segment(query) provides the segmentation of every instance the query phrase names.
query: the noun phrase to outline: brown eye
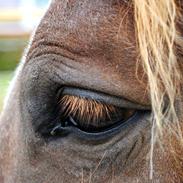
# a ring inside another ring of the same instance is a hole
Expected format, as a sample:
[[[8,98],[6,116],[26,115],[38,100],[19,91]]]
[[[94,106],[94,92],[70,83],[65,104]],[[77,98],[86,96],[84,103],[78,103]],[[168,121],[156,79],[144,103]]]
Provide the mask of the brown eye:
[[[72,123],[73,125],[78,127],[80,129],[87,132],[99,132],[104,131],[124,122],[129,119],[132,115],[134,115],[136,111],[132,109],[128,109],[117,107],[113,105],[108,105],[92,99],[83,98],[78,96],[67,95],[63,95],[65,96],[62,96],[59,103],[60,113],[62,123],[66,123],[61,125],[66,127],[68,123]]]

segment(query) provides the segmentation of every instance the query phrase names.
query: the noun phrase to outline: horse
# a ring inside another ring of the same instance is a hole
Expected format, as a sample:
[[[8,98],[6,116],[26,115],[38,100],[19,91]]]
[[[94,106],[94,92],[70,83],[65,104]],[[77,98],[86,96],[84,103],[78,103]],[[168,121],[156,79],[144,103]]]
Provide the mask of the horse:
[[[76,182],[89,183],[93,182],[136,183],[165,183],[170,182],[181,183],[183,179],[183,127],[182,123],[183,115],[182,74],[183,44],[182,40],[183,32],[183,2],[178,0],[135,0],[131,1],[123,0],[52,0],[49,7],[32,36],[28,47],[12,81],[9,90],[0,119],[0,183],[55,183]]]

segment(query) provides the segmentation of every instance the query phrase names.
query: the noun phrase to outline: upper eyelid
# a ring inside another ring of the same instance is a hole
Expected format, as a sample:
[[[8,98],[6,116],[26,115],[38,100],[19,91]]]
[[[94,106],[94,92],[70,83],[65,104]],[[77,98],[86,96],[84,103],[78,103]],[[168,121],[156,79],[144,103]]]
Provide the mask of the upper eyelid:
[[[130,101],[124,98],[115,96],[112,96],[104,93],[92,91],[91,90],[87,90],[79,88],[69,87],[63,87],[61,93],[63,95],[72,95],[78,97],[80,97],[93,100],[109,105],[113,105],[117,107],[124,108],[144,110],[150,110],[151,108],[150,106],[138,104]]]

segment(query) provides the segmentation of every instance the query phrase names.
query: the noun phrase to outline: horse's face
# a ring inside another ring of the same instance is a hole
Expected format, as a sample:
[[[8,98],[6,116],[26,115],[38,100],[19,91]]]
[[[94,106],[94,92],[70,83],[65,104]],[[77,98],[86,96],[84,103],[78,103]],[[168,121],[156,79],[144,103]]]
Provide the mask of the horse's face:
[[[79,1],[69,0],[54,0],[39,26],[32,41],[25,60],[20,69],[0,123],[7,123],[1,130],[9,144],[3,143],[1,153],[3,165],[1,179],[6,182],[22,182],[26,183],[47,182],[53,183],[68,182],[150,182],[149,178],[150,170],[150,154],[151,118],[149,93],[147,91],[147,80],[140,64],[136,42],[133,12],[133,8],[130,2],[116,0],[112,1],[84,0]],[[180,182],[168,151],[163,151],[155,145],[153,160],[154,168],[154,182]],[[118,110],[125,115],[117,117],[117,121],[123,119],[122,123],[116,124],[114,119],[104,120],[101,124],[94,121],[93,119],[100,121],[101,116],[94,107],[101,108],[102,112],[115,113],[104,109],[109,106]],[[77,109],[73,118],[82,121],[77,127],[68,116],[62,119],[62,110],[65,106],[70,110]],[[57,127],[64,120],[71,123],[63,129]],[[90,122],[96,125],[93,131],[85,124]],[[94,100],[103,102],[103,108]],[[89,115],[99,115],[93,117]]]

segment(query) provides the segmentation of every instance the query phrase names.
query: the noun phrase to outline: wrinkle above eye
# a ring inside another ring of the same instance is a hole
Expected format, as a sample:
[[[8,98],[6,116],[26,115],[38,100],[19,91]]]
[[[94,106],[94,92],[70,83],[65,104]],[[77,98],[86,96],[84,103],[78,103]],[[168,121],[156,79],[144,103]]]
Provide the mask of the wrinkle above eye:
[[[136,108],[138,103],[140,108],[150,108],[151,104],[148,94],[144,88],[143,85],[136,82],[131,83],[130,81],[126,81],[125,77],[134,78],[131,76],[128,77],[128,73],[123,74],[123,79],[113,76],[113,70],[109,73],[104,73],[102,68],[106,68],[105,64],[99,69],[98,61],[93,58],[79,58],[69,59],[68,57],[64,57],[56,54],[47,54],[30,60],[26,66],[31,66],[33,71],[37,67],[41,67],[40,69],[44,72],[46,72],[48,77],[54,82],[52,85],[56,82],[61,86],[59,87],[65,86],[83,88],[87,90],[93,91],[97,91],[97,93],[103,92],[111,96],[117,96],[117,98],[115,99],[115,105],[118,105],[119,98],[123,98],[123,103],[121,100],[120,103],[121,104],[125,103],[126,108],[128,103],[124,101],[128,100],[131,101],[131,104],[134,103]],[[107,102],[113,104],[114,100],[108,99],[110,97],[106,97]],[[124,73],[126,71],[122,69],[120,73]],[[77,92],[74,91],[76,96]],[[89,63],[94,63],[92,65]],[[91,96],[91,91],[89,95]],[[131,106],[128,107],[132,108]],[[73,93],[68,93],[71,94]],[[124,106],[119,106],[122,107]]]

